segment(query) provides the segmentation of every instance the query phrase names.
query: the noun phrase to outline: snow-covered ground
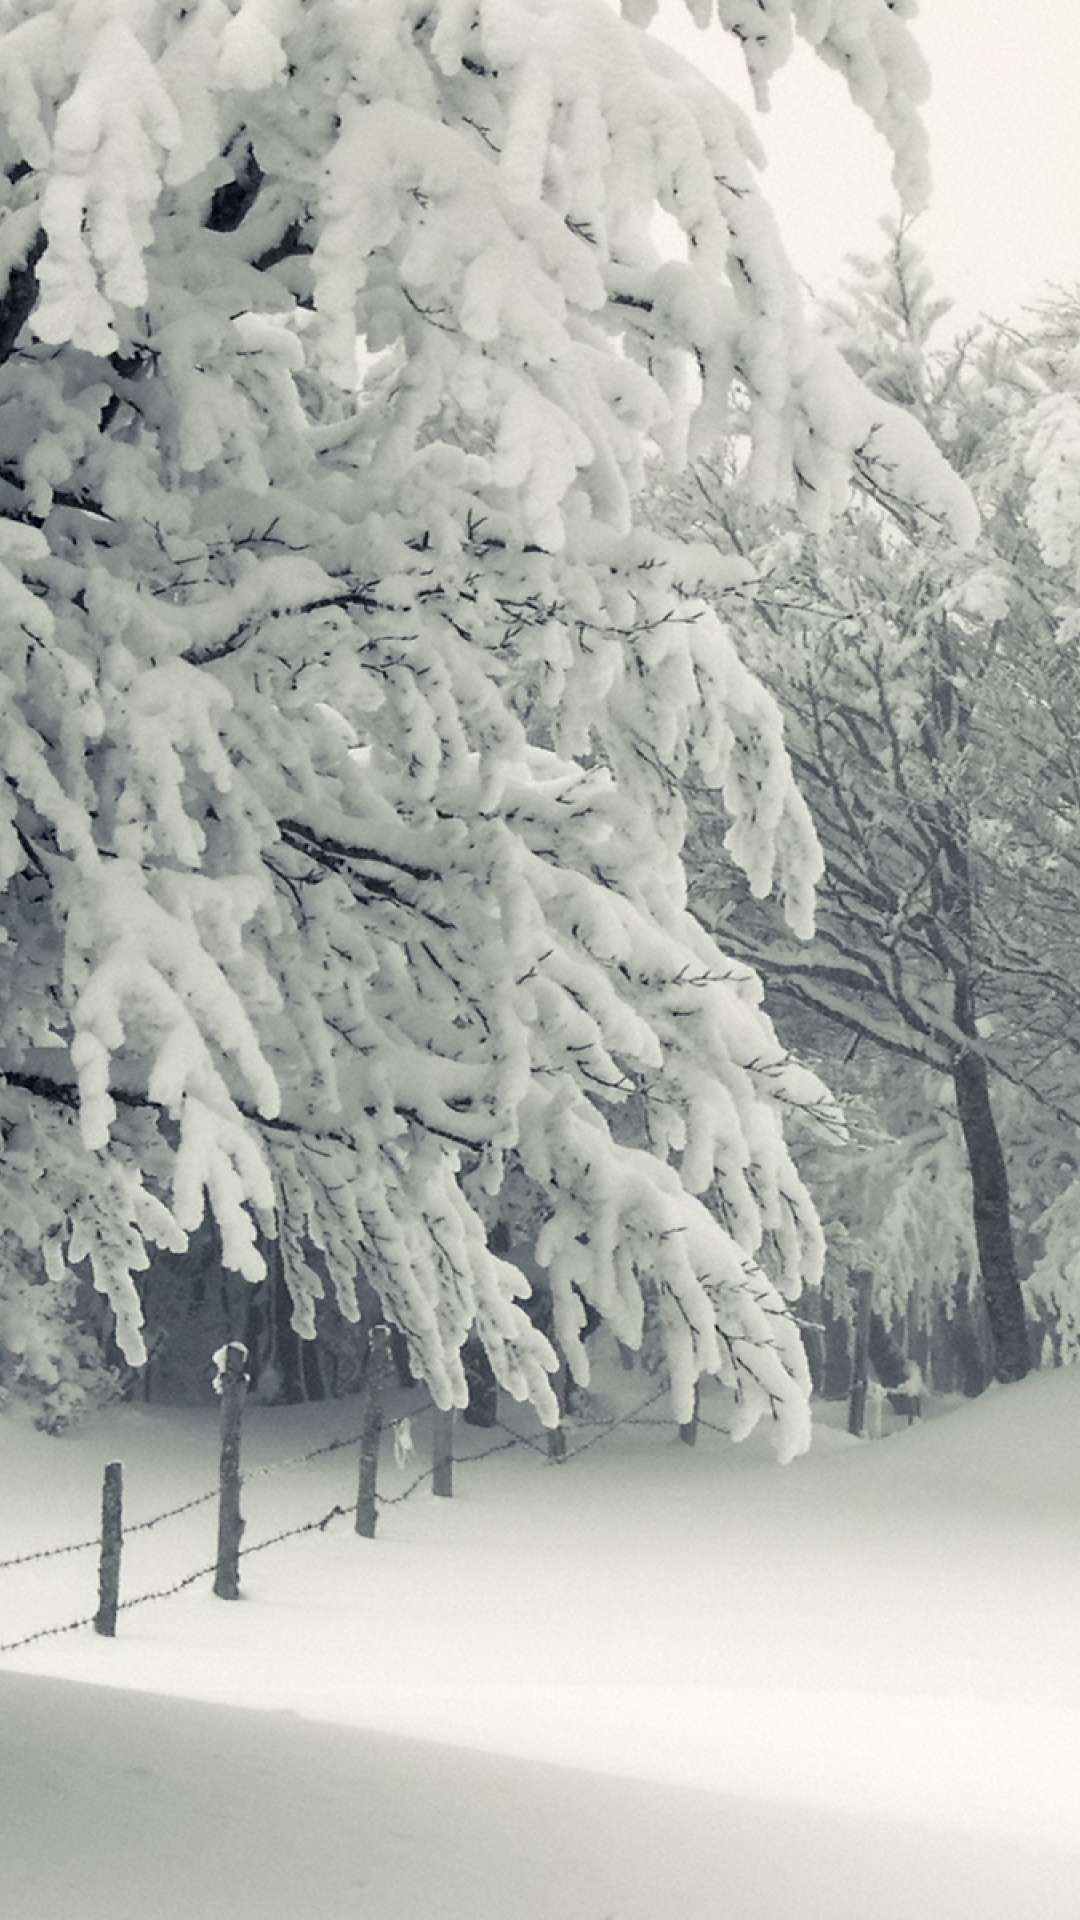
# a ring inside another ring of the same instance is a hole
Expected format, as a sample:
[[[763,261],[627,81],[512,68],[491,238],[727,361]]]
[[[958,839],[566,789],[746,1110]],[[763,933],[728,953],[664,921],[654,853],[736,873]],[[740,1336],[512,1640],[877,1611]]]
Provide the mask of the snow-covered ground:
[[[0,1883],[10,1920],[238,1920],[311,1914],[321,1920],[871,1920],[1053,1920],[1080,1910],[1080,1368],[1039,1377],[875,1442],[857,1442],[823,1424],[811,1456],[780,1470],[759,1436],[737,1449],[707,1427],[691,1451],[664,1425],[624,1425],[559,1468],[524,1446],[458,1465],[454,1500],[434,1500],[427,1485],[381,1512],[376,1541],[358,1540],[346,1515],[244,1559],[241,1603],[214,1600],[208,1579],[121,1614],[115,1642],[78,1630],[5,1654],[0,1679]],[[122,1458],[129,1524],[214,1485],[217,1439],[212,1411],[130,1408],[97,1417],[81,1434],[49,1441],[9,1415],[0,1421],[0,1558],[94,1535],[103,1461]],[[94,1612],[97,1567],[93,1551],[0,1570],[0,1641]],[[353,1449],[252,1481],[243,1495],[249,1545],[354,1499]],[[127,1540],[124,1597],[168,1586],[214,1558],[215,1508],[211,1502]],[[355,1429],[355,1404],[247,1412],[244,1465],[265,1466]],[[416,1418],[417,1459],[384,1467],[384,1493],[402,1492],[426,1462],[426,1422]],[[506,1437],[462,1429],[462,1446],[477,1451]],[[645,1390],[612,1380],[625,1399]]]

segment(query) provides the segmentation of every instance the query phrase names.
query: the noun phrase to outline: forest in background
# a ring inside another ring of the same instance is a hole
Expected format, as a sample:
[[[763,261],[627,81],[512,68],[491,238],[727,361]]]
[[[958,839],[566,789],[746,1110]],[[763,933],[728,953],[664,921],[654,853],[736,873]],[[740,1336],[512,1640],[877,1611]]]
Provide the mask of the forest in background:
[[[793,514],[756,509],[743,482],[738,444],[661,494],[661,514],[747,568],[717,602],[784,713],[787,742],[825,853],[814,941],[794,941],[767,902],[755,904],[723,858],[714,806],[698,788],[689,864],[709,928],[760,974],[783,1037],[839,1094],[852,1136],[841,1148],[813,1147],[803,1165],[824,1218],[830,1250],[813,1366],[824,1391],[843,1392],[854,1312],[851,1272],[872,1271],[877,1309],[899,1352],[881,1351],[884,1384],[901,1384],[900,1353],[929,1386],[975,1394],[990,1380],[1076,1359],[1077,904],[1077,563],[1074,507],[1080,300],[1059,290],[1034,311],[936,344],[949,303],[934,287],[911,226],[885,220],[881,256],[853,260],[846,290],[822,308],[822,320],[860,375],[919,420],[971,488],[983,521],[979,541],[966,550],[927,534],[901,502],[871,484],[824,536],[807,536]]]

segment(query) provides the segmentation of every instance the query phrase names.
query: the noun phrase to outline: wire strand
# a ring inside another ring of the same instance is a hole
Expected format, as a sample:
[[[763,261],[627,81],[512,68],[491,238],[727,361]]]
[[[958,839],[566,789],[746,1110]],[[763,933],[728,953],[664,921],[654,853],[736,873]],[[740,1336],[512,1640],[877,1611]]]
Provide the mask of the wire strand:
[[[643,1417],[667,1389],[661,1387],[635,1409],[615,1419],[596,1421],[597,1432],[557,1457],[565,1465],[624,1427],[635,1424],[679,1427],[676,1421]],[[239,1557],[244,1559],[280,1543],[316,1531],[325,1532],[333,1518],[348,1517],[352,1509],[337,1503],[322,1515],[240,1548]],[[457,1456],[453,1464],[460,1469],[520,1446],[547,1457],[547,1444],[496,1420],[495,1424],[509,1437],[477,1452]],[[173,1597],[216,1572],[216,1562],[201,1566],[171,1584],[120,1600],[116,1611],[124,1613],[138,1606]],[[243,1485],[358,1444],[360,1435],[339,1436],[319,1447],[241,1476]],[[96,1624],[93,1615],[37,1630],[0,1644],[0,1654],[10,1653],[49,1638],[60,1636]],[[124,1527],[125,1535],[149,1530],[214,1499],[219,1491],[215,1488],[158,1514]],[[0,1561],[0,1570],[86,1550],[101,1544],[101,1535],[93,1539],[45,1549]],[[401,1505],[434,1477],[434,1464],[417,1474],[406,1487],[391,1495],[375,1494],[378,1509]],[[726,1428],[699,1415],[699,1424],[726,1436]],[[409,1419],[434,1405],[429,1402],[408,1414]],[[383,1432],[391,1431],[397,1422],[387,1421]]]

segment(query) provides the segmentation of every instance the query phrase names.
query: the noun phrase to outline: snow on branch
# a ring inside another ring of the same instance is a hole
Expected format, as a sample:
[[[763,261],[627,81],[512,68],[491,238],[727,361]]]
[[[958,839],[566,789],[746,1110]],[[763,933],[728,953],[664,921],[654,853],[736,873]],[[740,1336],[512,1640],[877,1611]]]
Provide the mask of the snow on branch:
[[[0,308],[0,1049],[9,1122],[63,1141],[35,1198],[16,1163],[0,1157],[0,1189],[107,1292],[129,1352],[138,1352],[136,1275],[157,1245],[181,1245],[210,1207],[228,1263],[254,1281],[275,1231],[301,1334],[327,1284],[350,1318],[362,1269],[443,1407],[462,1402],[462,1342],[476,1329],[504,1386],[553,1418],[552,1352],[487,1235],[520,1186],[548,1262],[558,1341],[580,1374],[585,1303],[629,1340],[661,1327],[679,1407],[703,1370],[732,1381],[748,1416],[774,1417],[785,1453],[805,1443],[805,1366],[786,1303],[821,1264],[820,1230],[783,1138],[792,1112],[826,1111],[827,1096],[778,1046],[752,974],[706,937],[688,909],[682,853],[691,775],[719,795],[728,845],[757,897],[775,888],[800,935],[810,931],[820,857],[773,703],[700,598],[701,558],[638,525],[649,463],[722,442],[734,394],[743,395],[762,485],[800,493],[811,521],[837,502],[860,459],[920,513],[964,516],[946,476],[816,347],[758,179],[759,144],[743,113],[601,0],[329,7],[251,0],[232,8],[48,0],[25,19],[0,8],[0,135],[5,219]],[[906,106],[919,80],[897,10],[861,4],[769,6],[747,56],[764,77],[792,23],[846,70],[852,89],[915,166]],[[63,1060],[51,1100],[36,1099],[40,1054]],[[723,5],[721,25],[742,32],[746,9]]]
[[[928,142],[919,112],[929,98],[930,72],[906,21],[915,17],[917,0],[685,0],[690,15],[703,31],[716,22],[740,43],[759,108],[768,107],[770,81],[792,55],[796,35],[806,40],[821,60],[841,74],[855,104],[864,110],[894,152],[894,179],[904,205],[914,213],[924,204],[929,191]],[[657,0],[622,0],[623,16],[640,26],[648,26],[657,13]]]

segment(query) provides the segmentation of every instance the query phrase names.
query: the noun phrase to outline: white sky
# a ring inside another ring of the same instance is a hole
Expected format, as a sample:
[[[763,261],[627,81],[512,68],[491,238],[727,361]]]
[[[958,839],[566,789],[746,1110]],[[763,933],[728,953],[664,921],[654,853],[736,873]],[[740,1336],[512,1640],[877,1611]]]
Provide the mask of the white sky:
[[[955,303],[954,324],[966,324],[982,313],[1011,319],[1052,285],[1080,285],[1080,0],[923,0],[915,32],[933,73],[934,93],[926,113],[935,179],[934,202],[915,232],[933,267],[938,291]],[[833,290],[847,253],[879,250],[877,219],[896,207],[887,148],[849,99],[841,80],[800,44],[797,57],[774,81],[772,112],[755,120],[771,160],[764,180],[794,264],[818,293]],[[663,32],[743,105],[751,104],[739,52],[731,36],[694,29],[682,0],[661,0]]]

